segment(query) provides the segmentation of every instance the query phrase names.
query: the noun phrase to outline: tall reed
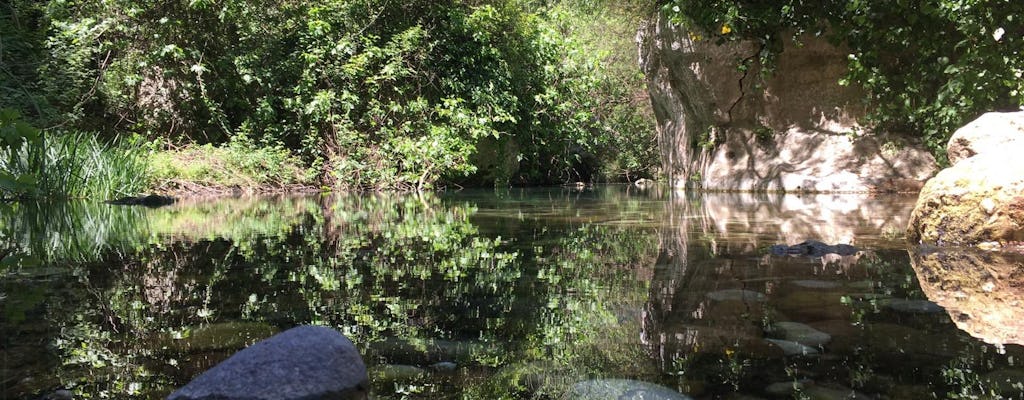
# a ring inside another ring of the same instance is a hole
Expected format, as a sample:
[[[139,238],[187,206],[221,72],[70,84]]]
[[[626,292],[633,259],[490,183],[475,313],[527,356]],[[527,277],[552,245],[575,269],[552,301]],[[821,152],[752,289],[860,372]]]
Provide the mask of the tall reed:
[[[101,143],[92,133],[69,133],[45,132],[30,140],[26,139],[0,148],[0,171],[11,177],[17,177],[18,185],[3,186],[6,198],[97,198],[108,199],[120,196],[136,194],[146,189],[148,184],[147,164],[141,150],[137,146]]]

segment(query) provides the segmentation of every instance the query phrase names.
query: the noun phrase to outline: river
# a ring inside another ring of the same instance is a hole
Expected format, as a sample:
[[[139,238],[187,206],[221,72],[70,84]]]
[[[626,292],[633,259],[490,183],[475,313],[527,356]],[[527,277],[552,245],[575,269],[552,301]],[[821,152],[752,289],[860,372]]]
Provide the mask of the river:
[[[841,398],[1018,398],[1024,391],[1024,356],[1013,293],[971,309],[969,301],[1001,292],[1022,264],[1019,258],[966,252],[953,255],[909,247],[903,234],[915,197],[852,195],[695,194],[621,187],[473,190],[443,193],[342,195],[185,200],[165,208],[120,207],[84,202],[1,205],[0,320],[0,399],[37,399],[65,389],[78,398],[161,398],[237,350],[300,323],[333,326],[348,336],[363,353],[377,399],[567,398],[595,379],[617,379],[627,385],[656,384],[698,399]],[[771,245],[798,243],[808,239],[855,245],[861,250],[853,256],[772,256]],[[946,269],[966,259],[982,274],[979,285],[954,279]]]

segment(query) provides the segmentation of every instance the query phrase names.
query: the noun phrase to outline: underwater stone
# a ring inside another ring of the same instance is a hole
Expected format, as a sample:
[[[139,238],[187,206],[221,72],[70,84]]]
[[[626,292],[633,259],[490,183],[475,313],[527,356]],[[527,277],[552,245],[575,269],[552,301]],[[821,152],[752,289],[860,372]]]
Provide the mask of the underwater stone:
[[[765,341],[774,344],[783,350],[784,354],[788,356],[799,355],[816,355],[820,352],[815,348],[792,341],[775,339],[765,339]]]
[[[805,324],[794,322],[779,322],[772,325],[770,332],[777,335],[786,340],[809,346],[821,346],[831,341],[831,336],[812,327]]]
[[[691,398],[666,387],[641,381],[622,379],[599,379],[575,383],[566,397],[569,400],[692,400]]]
[[[706,297],[715,301],[752,301],[761,302],[765,301],[766,297],[764,294],[748,290],[734,289],[727,289],[729,290],[724,290],[707,293]]]
[[[898,312],[923,314],[940,313],[944,311],[942,307],[935,303],[927,300],[890,299],[887,302],[886,306],[891,309]]]
[[[839,287],[841,285],[838,283],[833,281],[813,280],[798,280],[790,282],[795,285],[799,287],[811,289],[831,289]]]
[[[367,399],[369,382],[366,368],[355,346],[343,335],[330,327],[300,326],[281,333],[244,349],[194,379],[190,383],[171,394],[167,400],[193,400],[276,399],[280,400],[299,399]]]
[[[802,390],[805,386],[811,383],[811,381],[804,379],[806,380],[793,381],[779,382],[771,384],[765,388],[765,393],[777,397],[788,397],[798,390]]]
[[[405,382],[415,381],[426,376],[427,372],[422,368],[410,365],[394,364],[386,364],[374,367],[370,371],[374,382],[382,383]]]

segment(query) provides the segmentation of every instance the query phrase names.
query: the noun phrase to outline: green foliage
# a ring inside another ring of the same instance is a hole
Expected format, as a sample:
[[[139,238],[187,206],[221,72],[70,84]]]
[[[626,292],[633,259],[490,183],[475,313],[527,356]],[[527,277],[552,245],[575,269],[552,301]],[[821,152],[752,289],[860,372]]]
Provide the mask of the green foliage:
[[[590,138],[591,142],[587,150],[595,160],[591,161],[599,167],[594,180],[611,181],[631,181],[641,177],[653,177],[659,162],[653,112],[647,92],[645,79],[637,64],[635,36],[636,30],[652,13],[650,5],[642,1],[578,0],[562,0],[548,14],[559,30],[572,39],[568,44],[569,54],[588,70],[584,74],[594,78],[586,89],[594,132]]]
[[[707,33],[711,40],[754,40],[761,44],[761,62],[768,64],[782,50],[782,40],[791,35],[796,41],[801,34],[827,35],[850,49],[848,77],[840,83],[859,85],[867,89],[871,122],[883,129],[918,134],[941,159],[948,138],[956,128],[986,111],[1015,109],[1024,104],[1024,59],[1018,55],[1024,50],[1023,22],[1024,3],[1009,0],[985,2],[974,0],[876,1],[862,0],[849,2],[745,1],[672,0],[663,3],[663,9],[678,23],[685,23]]]
[[[246,137],[239,135],[226,144],[215,146],[211,144],[199,145],[188,145],[171,150],[154,149],[148,157],[149,170],[155,187],[170,190],[188,190],[196,192],[209,191],[213,192],[255,188],[266,190],[278,190],[307,185],[310,179],[302,167],[299,159],[293,155],[291,151],[279,145],[258,146]],[[151,147],[159,146],[154,143]]]
[[[11,110],[3,110],[0,114],[0,135],[4,136],[0,147],[0,190],[6,198],[53,197],[69,198],[94,197],[109,198],[137,193],[147,187],[145,164],[137,147],[102,144],[94,135],[81,133],[73,134],[46,134],[22,120],[19,114]]]
[[[654,162],[652,118],[638,92],[643,83],[631,59],[629,34],[641,12],[609,2],[588,2],[545,5],[526,0],[491,0],[479,2],[413,0],[398,4],[385,0],[291,2],[236,0],[150,3],[134,0],[104,2],[17,2],[18,7],[32,10],[40,29],[17,28],[25,50],[16,54],[37,60],[35,68],[22,73],[33,86],[21,92],[38,93],[58,122],[81,128],[102,127],[104,132],[136,132],[153,139],[219,144],[247,136],[256,148],[282,146],[295,153],[323,184],[345,189],[424,189],[449,182],[480,184],[532,184],[590,180],[596,172],[608,177],[648,175]],[[504,143],[497,154],[476,155],[490,140]],[[594,33],[618,38],[613,41],[586,39]],[[493,164],[494,158],[515,161]]]

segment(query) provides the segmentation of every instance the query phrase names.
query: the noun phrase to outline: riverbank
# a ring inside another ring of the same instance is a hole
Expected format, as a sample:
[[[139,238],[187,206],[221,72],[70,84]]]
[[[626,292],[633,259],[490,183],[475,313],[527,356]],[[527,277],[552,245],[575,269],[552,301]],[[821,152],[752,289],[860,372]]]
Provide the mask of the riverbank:
[[[287,149],[273,146],[258,147],[247,141],[233,141],[222,146],[202,145],[188,145],[176,148],[150,151],[146,158],[150,192],[176,196],[212,196],[242,194],[261,194],[311,192],[321,190],[316,184],[315,174]]]

